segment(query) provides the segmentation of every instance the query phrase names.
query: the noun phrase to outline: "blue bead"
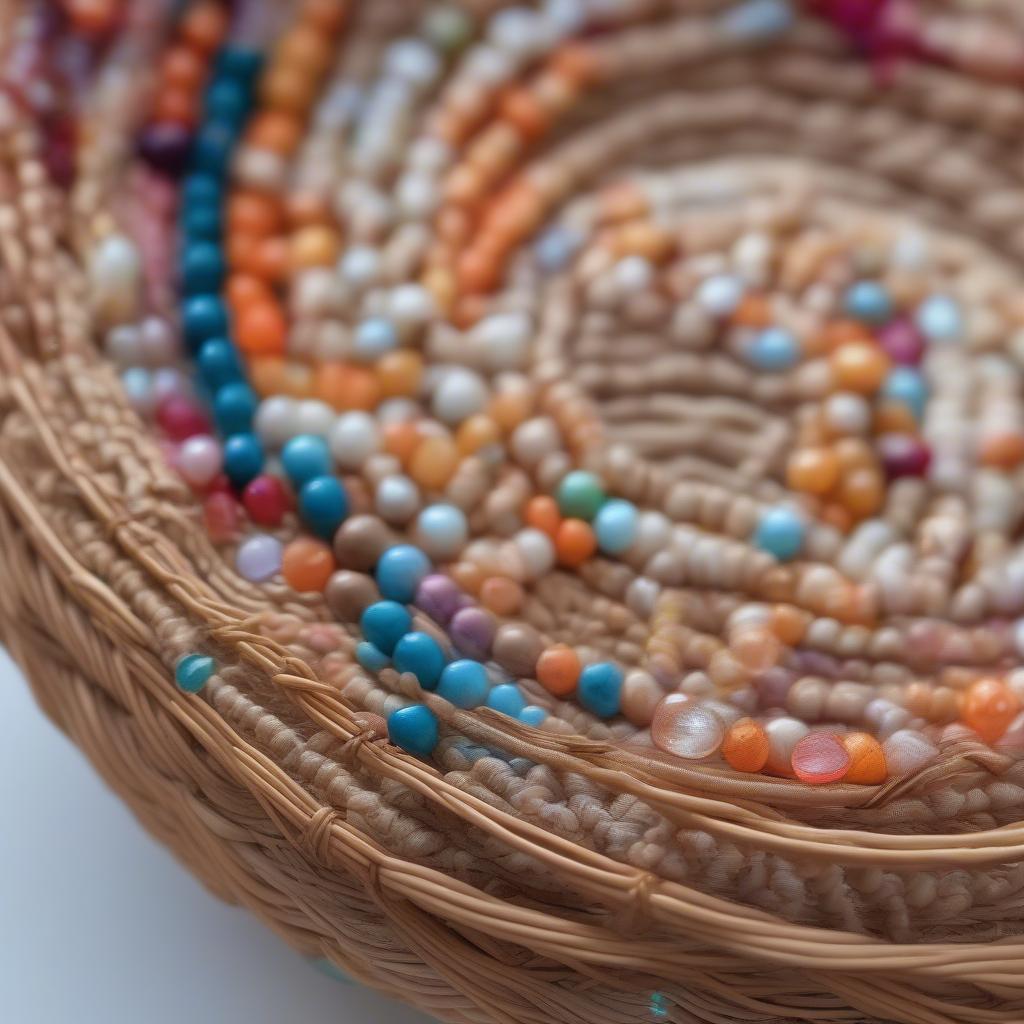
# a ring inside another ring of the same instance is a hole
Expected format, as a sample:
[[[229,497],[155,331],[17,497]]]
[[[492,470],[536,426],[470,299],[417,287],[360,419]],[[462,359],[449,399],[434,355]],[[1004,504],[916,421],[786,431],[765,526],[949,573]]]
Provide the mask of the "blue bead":
[[[189,242],[204,240],[216,242],[220,240],[222,231],[222,213],[219,205],[197,203],[183,209],[180,219],[181,230],[185,240]]]
[[[550,273],[557,272],[565,268],[578,250],[582,242],[578,234],[566,228],[555,227],[544,232],[537,240],[534,246],[534,255],[541,269]]]
[[[263,466],[264,454],[262,445],[258,437],[252,433],[239,433],[227,438],[224,444],[223,456],[224,460],[224,470],[230,481],[237,488],[243,487],[259,474]]]
[[[188,298],[182,307],[182,328],[185,339],[192,351],[197,350],[202,343],[212,338],[225,337],[228,332],[228,314],[223,301],[216,295],[201,295]]]
[[[915,315],[915,323],[928,340],[934,342],[956,341],[961,339],[964,326],[961,308],[955,300],[945,295],[934,295],[925,299],[918,308]]]
[[[223,385],[216,393],[213,404],[214,417],[220,433],[225,436],[250,431],[258,402],[257,396],[251,387],[243,381],[234,381]]]
[[[885,398],[907,405],[919,422],[923,417],[928,397],[928,389],[923,377],[919,371],[911,367],[903,366],[896,366],[889,373],[883,385],[882,392]]]
[[[513,683],[504,683],[493,687],[487,696],[486,705],[494,710],[516,719],[526,706],[526,702],[518,686]]]
[[[848,315],[867,323],[875,325],[882,324],[892,317],[892,301],[886,289],[877,281],[859,281],[852,285],[845,294],[844,307]]]
[[[753,541],[756,546],[783,561],[795,558],[803,546],[806,529],[804,522],[796,512],[788,508],[780,506],[768,510],[763,513],[755,530]]]
[[[208,656],[194,653],[182,657],[177,663],[175,669],[175,681],[179,688],[187,692],[196,693],[200,691],[214,672],[216,667],[214,659]]]
[[[598,544],[601,550],[609,554],[618,554],[629,548],[635,540],[638,521],[638,513],[634,503],[621,499],[610,499],[602,505],[593,521],[593,526]]]
[[[384,597],[405,603],[411,602],[419,584],[431,570],[431,562],[420,549],[412,545],[400,544],[389,548],[381,557],[377,565],[375,573],[379,590]]]
[[[437,745],[439,736],[438,723],[434,714],[423,704],[414,704],[392,712],[387,719],[388,732],[391,742],[406,751],[418,757],[428,757]]]
[[[799,361],[801,347],[791,332],[779,327],[770,327],[758,333],[747,351],[747,357],[750,363],[759,369],[771,372],[781,371],[793,367]]]
[[[390,660],[387,655],[371,642],[361,641],[356,645],[355,658],[359,664],[368,671],[375,674],[379,672],[390,664]]]
[[[484,665],[477,661],[469,659],[459,659],[448,664],[442,672],[437,689],[437,693],[456,706],[465,709],[475,708],[485,702],[489,689],[489,679]]]
[[[319,436],[308,434],[301,434],[289,439],[284,446],[281,453],[281,460],[286,473],[295,487],[299,488],[312,478],[329,474],[332,468],[331,456],[326,442]]]
[[[360,619],[360,628],[366,640],[388,655],[392,653],[399,639],[411,630],[412,620],[410,613],[403,605],[393,601],[386,600],[373,603],[364,610]]]
[[[745,0],[747,1],[727,10],[720,20],[724,34],[728,37],[744,41],[755,42],[771,39],[787,31],[794,22],[793,10],[788,0]]]
[[[187,176],[182,183],[181,194],[181,204],[186,208],[194,204],[211,204],[217,206],[221,204],[223,197],[223,189],[221,184],[218,180],[211,176],[199,173],[194,173]]]
[[[438,642],[430,635],[420,632],[408,632],[396,644],[392,657],[395,669],[400,672],[412,672],[424,689],[433,690],[436,686],[446,663],[446,657]]]
[[[243,372],[236,348],[225,338],[214,338],[203,343],[197,357],[197,367],[202,380],[214,393],[228,383],[242,380]]]
[[[521,722],[533,727],[538,727],[547,717],[548,713],[544,708],[534,705],[529,705],[522,710],[518,717]]]
[[[181,259],[181,278],[182,290],[185,295],[213,294],[219,290],[224,280],[226,268],[221,247],[213,241],[202,240],[190,242],[184,249]]]
[[[356,355],[365,360],[375,360],[396,348],[398,344],[398,335],[394,325],[391,321],[382,317],[372,317],[361,322],[357,327],[354,333],[354,348]]]
[[[299,495],[299,510],[302,517],[313,532],[324,539],[330,539],[349,512],[349,502],[347,494],[340,480],[332,475],[323,475],[308,480],[301,488]]]
[[[601,718],[611,718],[619,712],[623,674],[618,666],[610,662],[599,662],[587,666],[581,671],[577,687],[577,698],[580,704]]]
[[[249,109],[251,101],[251,93],[244,83],[229,77],[219,77],[210,85],[205,96],[204,113],[206,117],[228,123],[236,127],[240,126]]]
[[[217,77],[224,76],[236,79],[244,83],[251,83],[262,67],[263,59],[262,53],[257,50],[233,45],[222,47],[216,59],[215,70]]]
[[[223,177],[227,171],[235,145],[237,133],[231,124],[219,120],[204,123],[196,135],[193,146],[192,161],[194,169],[218,178]]]

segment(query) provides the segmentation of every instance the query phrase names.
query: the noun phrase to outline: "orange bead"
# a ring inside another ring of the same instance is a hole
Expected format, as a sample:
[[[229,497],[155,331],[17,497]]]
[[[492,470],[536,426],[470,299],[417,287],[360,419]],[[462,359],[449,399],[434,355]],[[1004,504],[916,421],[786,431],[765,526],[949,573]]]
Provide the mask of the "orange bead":
[[[597,547],[596,538],[589,524],[581,519],[566,519],[559,525],[555,538],[555,544],[558,561],[568,567],[577,567],[594,555]]]
[[[553,497],[545,495],[540,495],[532,498],[527,502],[524,512],[524,519],[527,524],[553,538],[557,536],[562,521],[557,501]]]
[[[817,351],[831,352],[845,344],[854,341],[859,342],[870,341],[870,335],[866,327],[858,321],[844,320],[829,322],[818,336],[819,342]]]
[[[522,605],[524,597],[522,586],[507,577],[495,576],[484,580],[480,587],[479,596],[481,603],[489,610],[498,616],[511,616],[518,612]]]
[[[772,611],[771,626],[775,634],[782,643],[792,647],[799,645],[803,639],[810,620],[808,613],[792,605],[780,604],[774,607]]]
[[[836,388],[866,395],[874,394],[882,384],[891,364],[884,351],[877,345],[869,341],[848,341],[841,345],[832,353],[830,364]]]
[[[410,422],[388,423],[382,430],[383,449],[388,453],[395,456],[403,465],[407,465],[420,441],[420,434],[415,424]]]
[[[266,106],[286,111],[301,117],[308,111],[316,95],[316,76],[308,69],[292,64],[277,63],[273,65],[260,81],[260,98]]]
[[[459,427],[456,433],[456,443],[460,454],[464,456],[472,455],[484,449],[489,448],[501,442],[501,433],[495,421],[485,414],[475,414],[466,419]]]
[[[215,50],[224,38],[228,25],[228,15],[224,6],[216,2],[205,2],[190,5],[180,21],[180,31],[183,38],[192,46],[205,53],[210,54]]]
[[[500,269],[496,260],[481,248],[469,248],[460,256],[456,269],[458,283],[460,290],[471,293],[483,293],[491,291],[497,284],[500,276]]]
[[[274,52],[274,60],[285,65],[305,69],[308,73],[318,76],[323,75],[330,65],[333,53],[332,39],[312,25],[299,23],[287,31],[281,38]]]
[[[263,397],[284,392],[285,368],[285,360],[279,356],[251,356],[246,361],[247,370],[250,382],[257,394]]]
[[[550,62],[552,68],[568,81],[581,86],[586,85],[593,81],[599,70],[600,65],[592,49],[584,43],[576,42],[569,42],[561,45],[554,52]]]
[[[288,263],[288,248],[287,241],[282,237],[269,237],[261,240],[255,245],[250,258],[245,265],[257,276],[269,282],[279,282],[284,280]]]
[[[818,518],[826,524],[843,533],[848,533],[854,524],[854,518],[848,509],[843,505],[833,502],[829,502],[818,511]]]
[[[764,295],[756,293],[747,293],[742,299],[730,318],[737,325],[753,328],[761,328],[766,327],[771,323],[772,317],[771,306],[768,300]]]
[[[849,768],[844,778],[845,782],[866,785],[877,785],[885,781],[888,775],[888,767],[883,749],[879,741],[869,734],[862,732],[852,732],[839,737],[850,758]]]
[[[240,309],[235,319],[235,338],[239,347],[247,354],[279,354],[284,352],[287,333],[287,324],[283,313],[277,301],[272,299],[265,299],[247,304],[244,308]]]
[[[293,273],[305,269],[332,265],[337,259],[340,247],[340,237],[333,228],[316,224],[303,227],[292,234],[289,246],[289,267]]]
[[[845,474],[857,469],[865,468],[878,469],[878,460],[870,446],[864,441],[858,438],[848,437],[837,440],[831,447],[838,458],[841,470]]]
[[[227,279],[225,291],[228,302],[235,311],[253,302],[273,298],[272,293],[265,282],[259,278],[241,273],[232,273]]]
[[[451,478],[458,466],[459,460],[458,452],[454,442],[447,436],[431,436],[423,439],[412,454],[409,464],[409,474],[422,489],[436,491],[443,489]]]
[[[335,34],[344,26],[348,11],[348,3],[344,0],[304,0],[301,9],[301,16],[304,21],[324,32]]]
[[[189,90],[178,87],[166,87],[160,91],[153,108],[153,119],[157,122],[173,122],[187,125],[191,125],[196,121],[197,103],[195,94]]]
[[[536,679],[553,695],[561,697],[567,696],[575,690],[581,670],[580,660],[575,650],[565,644],[556,644],[543,652],[538,659],[536,667]]]
[[[343,399],[340,408],[345,411],[372,411],[380,401],[380,390],[375,375],[372,370],[363,367],[347,365]]]
[[[500,104],[500,115],[528,142],[534,142],[543,137],[550,127],[550,122],[546,112],[532,92],[524,88],[511,88],[504,95]]]
[[[760,772],[767,762],[770,749],[769,739],[763,727],[756,721],[750,718],[743,718],[731,725],[726,733],[721,746],[721,753],[728,764],[735,770],[749,773]]]
[[[161,77],[166,87],[180,88],[195,96],[205,79],[208,66],[203,56],[194,49],[187,46],[174,46],[166,54],[161,64]]]
[[[289,156],[295,152],[302,140],[304,132],[304,124],[292,114],[284,111],[269,110],[258,113],[250,122],[246,132],[246,143],[252,146],[271,151],[285,157]]]
[[[269,235],[280,231],[283,227],[282,207],[279,201],[267,194],[248,191],[233,192],[227,203],[227,224],[230,231],[238,231],[255,235]]]
[[[1001,737],[1020,709],[1020,700],[1003,680],[992,678],[982,678],[973,683],[963,696],[961,707],[961,719],[987,743],[991,743]]]
[[[875,409],[872,420],[875,433],[893,433],[916,434],[918,430],[918,423],[911,408],[905,403],[894,401],[885,401],[878,404]]]
[[[115,27],[119,12],[119,5],[110,0],[66,0],[66,10],[77,32],[92,38],[103,36]]]
[[[385,398],[396,397],[413,397],[419,392],[423,377],[423,360],[418,352],[408,349],[400,349],[383,355],[376,363],[376,374],[381,396]]]
[[[845,508],[857,519],[873,515],[881,508],[885,497],[885,483],[881,473],[873,468],[861,468],[852,471],[844,476],[840,484],[838,496]]]
[[[840,461],[833,448],[816,446],[797,450],[790,457],[787,464],[786,477],[788,486],[795,490],[818,495],[827,494],[838,483],[840,472]]]
[[[458,585],[460,589],[469,594],[476,595],[480,592],[484,579],[484,573],[475,562],[458,562],[451,566],[449,574],[454,582]]]
[[[1009,470],[1016,468],[1024,459],[1024,434],[1017,432],[1002,432],[982,438],[979,448],[979,461],[984,465],[993,467],[998,469]]]
[[[282,575],[289,586],[300,592],[314,592],[323,590],[336,566],[332,549],[328,544],[310,537],[300,536],[286,545],[282,554]]]

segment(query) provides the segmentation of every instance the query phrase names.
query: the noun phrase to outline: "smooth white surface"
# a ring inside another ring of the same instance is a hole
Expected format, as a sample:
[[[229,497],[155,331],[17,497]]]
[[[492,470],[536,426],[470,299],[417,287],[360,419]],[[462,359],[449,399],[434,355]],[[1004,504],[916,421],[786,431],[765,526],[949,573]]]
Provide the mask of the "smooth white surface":
[[[142,830],[124,806],[108,791],[82,756],[37,708],[20,673],[0,647],[0,719],[4,724],[0,763],[0,1018],[7,1024],[365,1024],[427,1024],[429,1019],[363,988],[323,976],[242,910],[224,905],[209,894]]]

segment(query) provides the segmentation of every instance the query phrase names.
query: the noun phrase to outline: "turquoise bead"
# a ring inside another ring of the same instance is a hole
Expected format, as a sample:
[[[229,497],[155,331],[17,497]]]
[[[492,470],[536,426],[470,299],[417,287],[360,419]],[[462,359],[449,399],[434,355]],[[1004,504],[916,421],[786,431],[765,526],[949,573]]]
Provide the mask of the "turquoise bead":
[[[583,706],[601,718],[610,718],[619,713],[623,680],[622,670],[616,665],[610,662],[599,662],[587,666],[581,671],[577,687],[577,698]]]
[[[242,488],[258,475],[263,467],[264,457],[263,447],[258,437],[252,433],[238,433],[226,439],[223,449],[224,470],[230,481],[237,488]]]
[[[766,371],[775,372],[792,368],[800,359],[800,346],[791,332],[779,327],[769,327],[755,337],[747,352],[748,361],[757,368]]]
[[[618,554],[628,549],[633,543],[636,537],[638,521],[638,513],[634,503],[621,499],[611,499],[603,504],[594,519],[593,525],[598,545],[601,550],[609,554]]]
[[[195,653],[182,657],[177,663],[175,669],[175,681],[179,688],[190,693],[196,693],[200,691],[214,672],[216,667],[214,659],[208,656]]]
[[[332,466],[330,453],[327,444],[321,437],[310,434],[302,434],[291,438],[285,444],[281,453],[281,462],[290,480],[296,488],[300,488],[311,479],[330,474]]]
[[[477,707],[486,701],[489,689],[489,679],[484,665],[477,661],[469,659],[459,659],[444,666],[436,692],[451,703],[460,708],[468,709]]]
[[[196,351],[204,342],[212,338],[225,337],[228,332],[228,314],[223,301],[216,295],[198,295],[185,300],[182,310],[182,330],[186,341],[192,351]]]
[[[436,747],[439,737],[438,718],[423,704],[414,704],[394,711],[388,716],[387,722],[389,738],[395,745],[416,756],[424,758],[428,757]]]
[[[192,155],[193,165],[197,170],[218,178],[225,176],[234,150],[237,132],[234,126],[223,120],[204,122],[194,137]]]
[[[206,92],[204,108],[206,116],[232,125],[237,129],[241,124],[249,110],[251,99],[250,91],[238,80],[225,76],[215,79]]]
[[[722,30],[726,36],[740,41],[759,42],[776,37],[788,31],[796,18],[789,0],[746,0],[746,2],[728,8],[721,17]]]
[[[964,329],[963,315],[959,304],[949,296],[939,294],[928,297],[919,306],[915,315],[915,322],[922,334],[931,342],[944,342],[960,340]]]
[[[606,498],[605,492],[600,480],[592,473],[580,469],[567,474],[559,485],[556,497],[561,513],[566,517],[590,520],[596,515]]]
[[[211,176],[200,173],[193,173],[184,179],[181,190],[181,201],[184,207],[200,204],[209,204],[219,206],[223,199],[223,189],[221,183]]]
[[[387,655],[372,643],[364,640],[357,643],[355,651],[355,657],[358,663],[369,672],[376,674],[389,665],[390,661]]]
[[[388,655],[392,653],[399,639],[411,630],[412,618],[405,606],[394,601],[379,601],[368,606],[363,612],[360,619],[360,628],[366,640]]]
[[[520,713],[518,717],[521,722],[533,727],[538,727],[547,718],[548,713],[544,708],[534,705],[527,705]]]
[[[763,513],[755,530],[753,540],[756,546],[782,561],[793,559],[798,555],[804,543],[806,528],[804,522],[796,512],[788,508],[780,506],[770,509]]]
[[[216,77],[227,76],[240,82],[249,87],[263,66],[263,53],[259,50],[237,45],[229,45],[221,48],[216,58],[215,69]]]
[[[206,240],[198,240],[187,243],[181,258],[181,280],[183,293],[189,296],[212,294],[219,290],[225,277],[226,265],[221,247],[214,242]]]
[[[877,281],[859,281],[852,285],[845,294],[844,307],[847,314],[854,318],[873,325],[878,325],[887,321],[892,316],[892,301],[886,289]]]
[[[431,570],[431,563],[423,551],[413,545],[399,544],[390,548],[381,557],[374,572],[380,593],[386,598],[404,603],[408,603],[412,601],[419,584]]]
[[[516,719],[526,706],[526,702],[518,686],[512,683],[505,683],[493,687],[487,697],[486,705],[494,710]]]
[[[928,389],[922,374],[914,368],[905,366],[896,366],[889,373],[883,385],[882,392],[885,398],[907,405],[919,422],[923,417],[928,397]]]
[[[348,497],[342,482],[332,475],[322,475],[307,481],[301,488],[299,495],[299,510],[303,519],[314,533],[323,538],[330,539],[348,514],[349,506]]]
[[[223,436],[250,431],[258,402],[257,396],[251,387],[243,381],[237,380],[223,385],[216,393],[213,404],[213,414],[218,429]]]
[[[215,338],[204,342],[200,349],[197,359],[197,365],[201,378],[208,388],[215,392],[227,384],[242,380],[243,373],[236,349],[229,341],[223,338]]]
[[[433,690],[437,685],[446,663],[446,657],[440,646],[434,638],[424,632],[411,632],[404,635],[395,646],[392,657],[395,669],[400,672],[409,672],[413,674],[424,689]]]

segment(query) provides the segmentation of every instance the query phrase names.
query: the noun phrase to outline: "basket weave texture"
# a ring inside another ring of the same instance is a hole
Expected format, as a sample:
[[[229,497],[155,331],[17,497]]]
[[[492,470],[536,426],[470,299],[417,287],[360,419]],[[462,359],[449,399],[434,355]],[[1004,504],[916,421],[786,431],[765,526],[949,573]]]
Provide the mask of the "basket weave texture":
[[[880,787],[835,785],[821,789],[669,761],[615,740],[534,731],[490,712],[431,705],[451,733],[511,754],[502,759],[419,761],[362,732],[353,707],[300,644],[275,638],[276,621],[327,622],[327,608],[276,583],[257,587],[239,578],[200,525],[195,501],[123,398],[117,375],[97,352],[84,266],[88,219],[45,182],[33,123],[17,118],[0,137],[0,636],[26,671],[39,702],[149,829],[221,898],[243,905],[298,949],[452,1024],[630,1024],[634,1021],[1015,1024],[1024,1020],[1024,827],[1024,765],[969,740],[946,747],[939,765]],[[1024,92],[948,68],[900,62],[884,85],[833,31],[810,19],[770,49],[719,54],[702,50],[702,25],[724,5],[693,3],[671,28],[636,29],[630,45],[646,54],[646,75],[608,89],[549,147],[579,173],[571,190],[584,193],[628,166],[709,165],[726,184],[721,209],[707,216],[698,183],[679,218],[696,239],[765,203],[777,218],[802,218],[841,238],[913,218],[929,226],[949,274],[1008,304],[1019,304],[1019,261],[1024,255],[1024,195],[1019,182]],[[618,357],[588,352],[572,364],[553,331],[538,340],[539,375],[577,374],[582,391],[601,391]],[[662,493],[686,466],[649,456],[624,465],[611,454],[603,465],[623,495]],[[181,693],[172,682],[176,658],[201,648],[221,666],[201,696]],[[665,406],[669,427],[685,435],[688,409]],[[629,401],[614,411],[629,430]],[[580,598],[552,589],[548,603]]]

